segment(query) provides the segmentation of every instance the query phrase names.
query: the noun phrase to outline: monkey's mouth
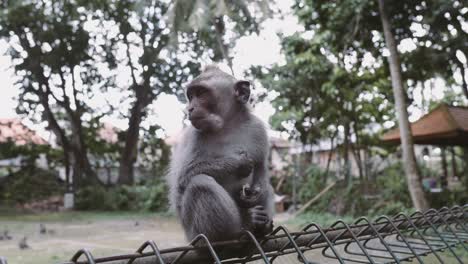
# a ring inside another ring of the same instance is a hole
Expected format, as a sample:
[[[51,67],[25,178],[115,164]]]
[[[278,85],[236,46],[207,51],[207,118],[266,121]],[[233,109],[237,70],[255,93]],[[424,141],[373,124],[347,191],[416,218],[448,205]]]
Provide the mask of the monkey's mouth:
[[[196,116],[198,117],[189,117],[190,122],[194,123],[195,121],[195,123],[202,122],[205,118],[201,116]]]
[[[189,118],[190,121],[193,122],[199,122],[206,118],[206,116],[202,115],[190,115]]]
[[[189,117],[189,119],[191,123],[194,127],[199,128],[204,122],[206,118],[202,116],[192,116],[194,117]]]

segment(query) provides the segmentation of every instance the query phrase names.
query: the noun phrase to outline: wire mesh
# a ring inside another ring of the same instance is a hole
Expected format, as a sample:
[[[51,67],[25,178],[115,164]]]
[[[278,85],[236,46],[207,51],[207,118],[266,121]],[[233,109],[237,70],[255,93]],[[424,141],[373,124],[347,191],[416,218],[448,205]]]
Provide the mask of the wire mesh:
[[[350,225],[339,219],[326,229],[315,223],[311,223],[298,232],[291,232],[281,225],[266,237],[259,239],[254,237],[251,232],[246,232],[237,240],[211,243],[204,235],[197,236],[188,246],[164,249],[159,249],[154,241],[146,241],[135,253],[131,254],[94,258],[89,250],[81,249],[69,261],[62,264],[100,263],[121,264],[147,264],[220,263],[306,263],[310,264],[321,263],[363,263],[378,264],[411,262],[416,263],[424,263],[426,256],[431,256],[431,263],[464,263],[462,255],[468,256],[468,205],[450,207],[445,207],[438,210],[433,209],[408,215],[401,213],[392,217],[384,216],[379,217],[372,221],[362,216]],[[0,258],[0,264],[7,263],[4,261]],[[147,252],[143,252],[148,248],[152,249]],[[450,261],[443,260],[448,256]],[[441,252],[446,251],[443,258]]]

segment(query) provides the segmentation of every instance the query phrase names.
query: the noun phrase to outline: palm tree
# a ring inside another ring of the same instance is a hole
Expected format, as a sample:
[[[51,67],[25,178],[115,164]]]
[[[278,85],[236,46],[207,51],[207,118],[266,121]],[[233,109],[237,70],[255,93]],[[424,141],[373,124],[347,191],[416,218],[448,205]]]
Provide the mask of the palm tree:
[[[389,61],[391,79],[397,114],[400,132],[401,141],[405,173],[408,181],[408,186],[413,204],[417,210],[424,210],[429,208],[427,199],[425,198],[421,181],[421,176],[418,169],[414,152],[413,140],[408,119],[408,114],[405,99],[405,92],[402,79],[400,61],[394,36],[391,30],[391,26],[384,7],[384,0],[378,0],[380,14],[386,45],[390,52]]]

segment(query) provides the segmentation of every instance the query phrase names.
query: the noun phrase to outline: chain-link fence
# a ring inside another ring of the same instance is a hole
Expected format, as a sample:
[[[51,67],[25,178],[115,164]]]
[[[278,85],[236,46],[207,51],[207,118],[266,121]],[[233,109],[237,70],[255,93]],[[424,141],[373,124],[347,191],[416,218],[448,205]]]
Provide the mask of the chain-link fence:
[[[351,224],[339,220],[327,228],[323,228],[317,224],[311,223],[298,232],[291,232],[282,226],[277,227],[272,233],[261,239],[257,239],[250,232],[246,232],[237,240],[211,243],[204,235],[199,235],[187,246],[161,249],[151,240],[143,243],[136,253],[129,254],[95,258],[89,250],[81,249],[72,257],[70,261],[62,264],[95,263],[122,264],[137,264],[230,263],[367,263],[375,264],[408,262],[421,263],[467,263],[468,251],[468,205],[449,208],[445,207],[439,210],[431,209],[424,212],[416,212],[410,215],[401,213],[392,217],[382,216],[372,220],[362,216]],[[0,257],[0,264],[6,264],[6,260]]]
[[[133,254],[106,257],[102,258],[94,258],[90,251],[83,249],[77,252],[67,264],[74,263],[151,264],[176,263],[269,263],[397,263],[408,261],[414,261],[418,263],[424,263],[424,256],[432,255],[431,263],[447,263],[440,254],[445,250],[451,258],[450,262],[457,263],[464,263],[456,248],[461,248],[468,255],[468,205],[461,207],[443,208],[439,210],[431,209],[425,212],[416,212],[410,215],[401,213],[393,217],[381,216],[372,221],[364,217],[359,218],[352,225],[339,220],[325,229],[314,223],[308,225],[298,232],[289,232],[285,227],[279,226],[268,236],[259,240],[254,237],[250,232],[246,232],[239,240],[212,243],[203,235],[199,235],[187,246],[160,250],[153,241],[147,241]]]

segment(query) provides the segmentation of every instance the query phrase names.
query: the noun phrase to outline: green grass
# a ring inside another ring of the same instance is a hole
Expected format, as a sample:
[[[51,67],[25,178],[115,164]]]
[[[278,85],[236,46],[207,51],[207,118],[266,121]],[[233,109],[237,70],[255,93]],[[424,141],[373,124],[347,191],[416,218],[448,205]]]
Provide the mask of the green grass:
[[[346,216],[338,217],[335,215],[328,213],[327,213],[306,212],[298,216],[297,217],[287,221],[286,224],[287,225],[299,228],[311,223],[316,223],[320,225],[321,227],[325,228],[329,226],[335,222],[339,219],[340,219],[347,223],[351,223],[355,219],[354,218],[350,216]]]
[[[61,263],[70,259],[77,250],[84,247],[89,249],[95,257],[99,257],[132,253],[144,242],[149,239],[153,239],[163,248],[184,244],[183,233],[175,218],[167,213],[135,212],[100,212],[68,211],[53,213],[44,213],[38,214],[19,212],[15,210],[10,210],[5,214],[0,210],[0,232],[8,230],[13,239],[6,241],[0,241],[0,256],[6,257],[9,263],[34,264]],[[17,246],[20,239],[26,235],[30,249],[21,251]],[[39,233],[39,223],[44,223],[50,233],[44,234]],[[139,224],[135,225],[138,220]]]
[[[457,259],[454,256],[449,249],[446,249],[442,252],[437,252],[437,253],[441,258],[444,263],[459,263]],[[468,263],[468,252],[460,245],[453,249],[453,250],[463,263]],[[441,262],[432,254],[422,258],[425,264],[437,264]],[[419,262],[415,259],[412,263],[417,263]]]

